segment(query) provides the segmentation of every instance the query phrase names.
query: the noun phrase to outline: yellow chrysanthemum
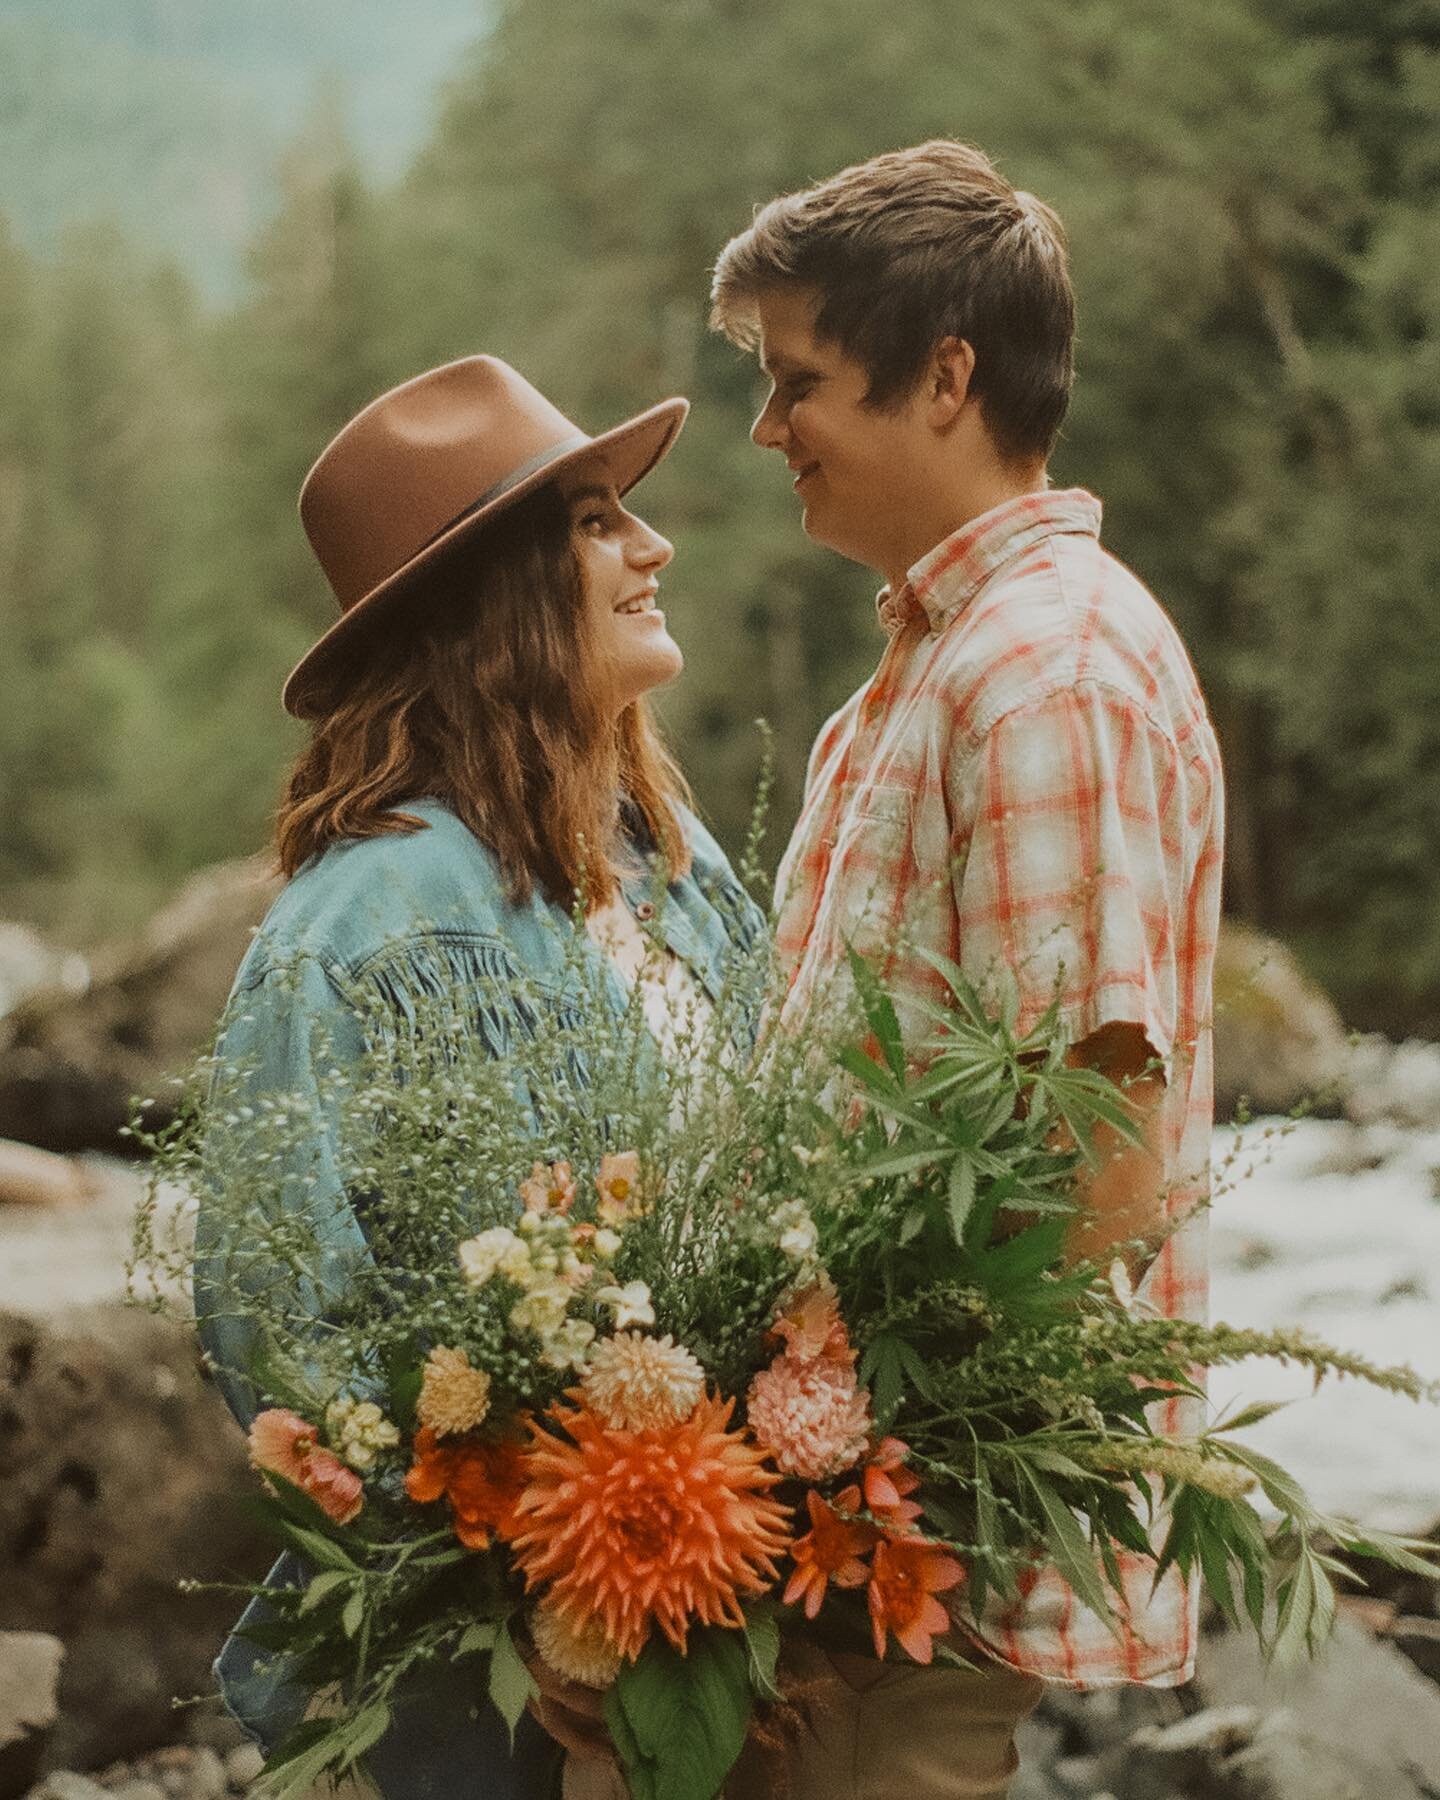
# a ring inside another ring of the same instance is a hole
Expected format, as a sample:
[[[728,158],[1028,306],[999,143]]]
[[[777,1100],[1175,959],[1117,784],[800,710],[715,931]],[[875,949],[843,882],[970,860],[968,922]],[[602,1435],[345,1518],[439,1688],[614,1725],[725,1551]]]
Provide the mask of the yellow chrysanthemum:
[[[592,1350],[581,1384],[587,1404],[609,1427],[638,1430],[676,1425],[689,1416],[704,1392],[704,1372],[694,1356],[668,1336],[653,1338],[626,1331],[603,1340]]]
[[[458,1434],[474,1429],[483,1421],[489,1410],[491,1379],[485,1371],[472,1368],[464,1351],[438,1346],[429,1353],[424,1370],[421,1390],[417,1403],[417,1415],[422,1424],[428,1426],[439,1436]]]
[[[606,1638],[598,1621],[585,1621],[578,1626],[541,1605],[531,1615],[530,1628],[537,1652],[544,1663],[562,1677],[598,1689],[610,1686],[619,1671],[622,1658]]]

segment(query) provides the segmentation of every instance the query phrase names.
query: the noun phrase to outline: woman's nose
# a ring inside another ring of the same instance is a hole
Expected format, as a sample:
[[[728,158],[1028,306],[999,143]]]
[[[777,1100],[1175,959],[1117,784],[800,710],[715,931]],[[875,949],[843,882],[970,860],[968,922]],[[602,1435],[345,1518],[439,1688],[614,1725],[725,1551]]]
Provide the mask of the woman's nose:
[[[658,570],[664,568],[674,557],[674,548],[672,543],[638,517],[635,521],[636,529],[631,533],[630,559],[636,566]]]

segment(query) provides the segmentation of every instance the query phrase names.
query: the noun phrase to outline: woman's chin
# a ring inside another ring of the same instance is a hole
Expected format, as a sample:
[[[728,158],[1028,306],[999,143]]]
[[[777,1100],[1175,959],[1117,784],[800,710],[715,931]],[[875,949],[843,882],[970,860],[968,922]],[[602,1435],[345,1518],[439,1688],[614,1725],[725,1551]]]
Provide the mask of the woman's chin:
[[[679,647],[667,637],[664,642],[650,646],[645,657],[618,671],[618,686],[625,696],[622,705],[627,706],[634,703],[653,690],[672,683],[683,671],[684,659]]]

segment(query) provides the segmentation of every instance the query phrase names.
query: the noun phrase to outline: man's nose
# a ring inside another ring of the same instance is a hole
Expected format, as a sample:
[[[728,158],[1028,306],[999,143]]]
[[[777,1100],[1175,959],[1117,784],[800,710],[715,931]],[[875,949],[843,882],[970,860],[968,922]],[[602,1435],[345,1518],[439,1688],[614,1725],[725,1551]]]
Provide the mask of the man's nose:
[[[788,424],[773,394],[767,401],[753,423],[750,434],[752,441],[759,447],[783,451],[788,437]]]

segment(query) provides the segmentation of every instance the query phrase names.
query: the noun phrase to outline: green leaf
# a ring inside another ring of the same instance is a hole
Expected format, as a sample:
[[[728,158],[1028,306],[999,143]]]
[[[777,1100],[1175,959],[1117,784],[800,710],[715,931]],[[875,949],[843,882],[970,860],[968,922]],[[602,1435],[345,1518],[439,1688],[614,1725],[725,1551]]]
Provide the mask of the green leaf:
[[[1288,1401],[1255,1402],[1232,1416],[1218,1420],[1208,1428],[1210,1434],[1229,1432],[1246,1429],[1263,1421],[1289,1405]]]
[[[873,1411],[878,1424],[888,1423],[899,1404],[903,1388],[901,1359],[898,1340],[892,1336],[882,1334],[871,1340],[862,1358],[859,1373],[859,1381],[870,1388]]]
[[[391,1723],[391,1709],[383,1703],[376,1703],[362,1709],[345,1727],[345,1752],[342,1762],[342,1767],[348,1767],[359,1761],[384,1735]]]
[[[923,1228],[926,1221],[925,1207],[917,1204],[910,1207],[902,1219],[898,1235],[898,1243],[903,1246],[913,1240]]]
[[[495,1642],[489,1668],[489,1697],[507,1724],[513,1748],[515,1730],[531,1698],[539,1692],[516,1648],[507,1626],[501,1623],[496,1626]]]
[[[621,1699],[620,1685],[626,1673],[622,1667],[621,1674],[605,1693],[603,1709],[607,1729],[619,1755],[632,1800],[655,1800],[655,1780],[654,1765],[643,1753],[625,1714]]]
[[[1055,1562],[1078,1596],[1118,1637],[1119,1631],[1113,1607],[1096,1564],[1093,1551],[1076,1517],[1048,1482],[1025,1469],[1025,1475],[1039,1502],[1046,1521],[1046,1539]]]
[[[948,1205],[951,1227],[957,1245],[964,1245],[965,1226],[976,1199],[976,1164],[970,1155],[960,1152],[951,1165],[948,1192]]]
[[[483,1622],[470,1625],[463,1634],[454,1653],[457,1657],[493,1650],[496,1642],[498,1627],[494,1622]]]
[[[933,1400],[935,1393],[931,1372],[923,1359],[911,1344],[898,1336],[894,1341],[901,1366],[912,1387],[924,1398]]]
[[[299,1611],[302,1615],[312,1610],[324,1600],[327,1595],[346,1585],[349,1579],[348,1575],[342,1571],[331,1570],[316,1576],[308,1585],[301,1600]]]
[[[779,1623],[775,1612],[767,1607],[755,1606],[744,1613],[744,1627],[749,1657],[751,1683],[757,1694],[766,1699],[780,1699],[780,1691],[776,1682],[776,1672],[781,1640]]]
[[[847,946],[847,959],[866,1019],[880,1047],[886,1064],[897,1081],[904,1080],[905,1060],[903,1040],[894,1006],[872,968],[852,947]]]
[[[297,1552],[323,1569],[343,1571],[348,1574],[359,1573],[359,1567],[352,1557],[330,1538],[287,1522],[282,1528],[282,1533]]]
[[[610,1691],[628,1729],[628,1756],[620,1734],[613,1734],[625,1760],[632,1793],[652,1796],[654,1800],[714,1800],[743,1746],[752,1707],[749,1657],[742,1634],[720,1628],[691,1629],[687,1654],[683,1657],[662,1638],[652,1638],[634,1664],[625,1664]]]
[[[348,1599],[341,1615],[341,1626],[347,1638],[353,1638],[360,1627],[365,1615],[365,1604],[363,1588],[357,1587]]]

